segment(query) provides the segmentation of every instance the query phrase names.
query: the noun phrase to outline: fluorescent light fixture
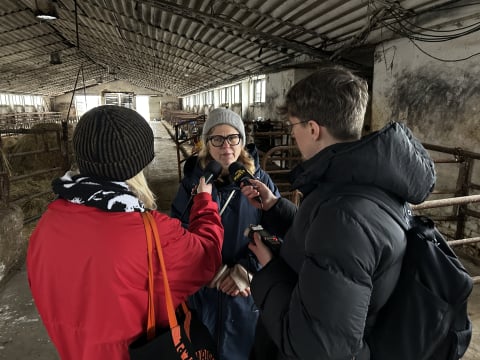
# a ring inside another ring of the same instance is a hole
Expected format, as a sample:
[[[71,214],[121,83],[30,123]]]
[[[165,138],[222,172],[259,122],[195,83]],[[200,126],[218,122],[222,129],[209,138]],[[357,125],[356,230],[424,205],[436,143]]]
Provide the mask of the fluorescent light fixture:
[[[53,0],[35,0],[36,9],[34,13],[36,17],[37,18],[43,20],[55,20],[59,18],[58,13],[54,4]]]

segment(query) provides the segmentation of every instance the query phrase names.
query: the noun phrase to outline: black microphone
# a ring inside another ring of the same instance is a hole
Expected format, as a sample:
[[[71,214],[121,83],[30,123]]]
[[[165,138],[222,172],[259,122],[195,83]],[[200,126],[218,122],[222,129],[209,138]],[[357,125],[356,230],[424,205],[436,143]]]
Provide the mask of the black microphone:
[[[242,184],[245,185],[252,185],[249,180],[250,179],[255,179],[255,177],[249,173],[246,169],[241,163],[237,162],[233,162],[229,167],[228,169],[231,176],[234,182],[239,186]],[[257,196],[254,198],[257,202],[262,203],[260,196]]]
[[[204,171],[203,176],[205,179],[206,184],[208,184],[216,180],[220,174],[222,170],[222,165],[218,162],[214,160],[211,160],[207,165]],[[192,193],[186,206],[180,217],[180,219],[182,219],[186,211],[190,208],[192,201],[193,197],[197,194],[197,191],[196,186],[192,191]]]
[[[214,160],[211,160],[207,165],[204,171],[205,182],[208,184],[216,180],[220,174],[222,170],[222,165],[218,162]]]

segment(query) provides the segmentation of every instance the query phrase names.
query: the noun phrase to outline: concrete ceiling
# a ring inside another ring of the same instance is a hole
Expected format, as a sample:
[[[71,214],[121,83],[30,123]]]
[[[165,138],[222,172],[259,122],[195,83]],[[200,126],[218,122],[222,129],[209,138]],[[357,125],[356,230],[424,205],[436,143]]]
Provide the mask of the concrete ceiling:
[[[374,47],[381,41],[403,35],[416,24],[434,23],[448,13],[459,1],[428,0],[393,1],[389,0],[209,0],[55,0],[53,4],[60,18],[56,20],[38,20],[35,16],[36,10],[46,7],[48,0],[0,0],[0,92],[7,92],[55,96],[81,88],[118,80],[173,96],[185,95],[225,84],[254,75],[295,67],[313,66],[334,61],[368,73],[372,71],[374,59]]]

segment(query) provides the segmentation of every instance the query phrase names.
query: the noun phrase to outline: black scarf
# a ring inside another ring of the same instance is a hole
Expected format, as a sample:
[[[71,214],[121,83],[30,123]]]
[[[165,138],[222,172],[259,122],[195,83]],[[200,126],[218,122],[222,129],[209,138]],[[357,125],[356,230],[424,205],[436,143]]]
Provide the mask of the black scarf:
[[[146,211],[143,203],[138,199],[134,193],[129,190],[128,186],[125,182],[117,181],[100,180],[80,175],[74,175],[69,171],[63,176],[52,181],[52,187],[55,194],[64,199],[70,202],[98,208],[105,211],[112,212],[142,212]]]

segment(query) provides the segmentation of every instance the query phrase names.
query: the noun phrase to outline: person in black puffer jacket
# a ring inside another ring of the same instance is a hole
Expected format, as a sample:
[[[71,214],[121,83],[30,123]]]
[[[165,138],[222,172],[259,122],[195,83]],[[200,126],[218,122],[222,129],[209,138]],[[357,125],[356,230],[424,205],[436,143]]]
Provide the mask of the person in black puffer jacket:
[[[187,229],[190,215],[189,205],[192,189],[198,183],[210,161],[215,160],[221,164],[223,170],[213,184],[212,198],[217,202],[225,232],[222,250],[222,266],[209,284],[190,297],[189,304],[194,308],[217,342],[220,360],[247,360],[253,343],[258,315],[258,311],[250,294],[250,278],[259,268],[259,264],[248,248],[249,238],[243,234],[249,225],[258,225],[261,221],[262,211],[250,205],[248,199],[241,195],[239,186],[231,178],[228,168],[233,162],[238,162],[253,176],[261,181],[278,197],[279,191],[267,173],[260,168],[257,151],[254,144],[245,144],[245,131],[243,121],[239,115],[228,109],[218,108],[210,112],[202,130],[203,146],[198,155],[188,158],[184,166],[184,175],[171,208],[171,216],[180,219]]]
[[[292,134],[305,161],[292,171],[293,187],[303,192],[303,200],[298,208],[287,200],[274,195],[260,181],[252,180],[252,186],[242,186],[242,193],[257,207],[253,198],[260,195],[263,201],[262,225],[268,230],[284,239],[279,258],[274,256],[255,235],[255,244],[249,245],[263,268],[253,276],[251,287],[252,295],[261,315],[251,359],[374,359],[368,346],[369,330],[374,326],[376,315],[391,294],[399,275],[406,246],[405,231],[393,218],[375,202],[360,195],[364,193],[387,195],[403,214],[407,225],[410,214],[409,203],[416,204],[424,201],[433,189],[436,179],[433,161],[421,144],[403,124],[393,122],[382,129],[361,138],[361,132],[368,100],[368,88],[366,82],[343,67],[334,66],[325,68],[298,82],[287,93],[285,106],[279,109],[288,116]]]

